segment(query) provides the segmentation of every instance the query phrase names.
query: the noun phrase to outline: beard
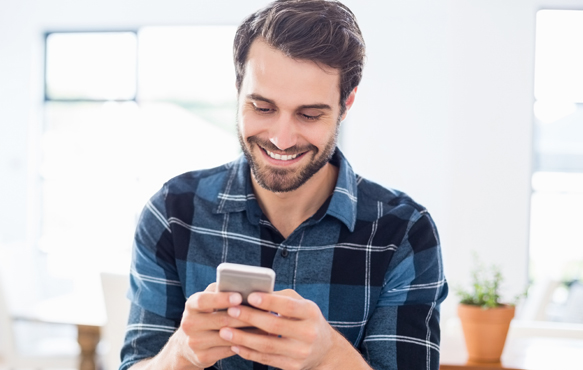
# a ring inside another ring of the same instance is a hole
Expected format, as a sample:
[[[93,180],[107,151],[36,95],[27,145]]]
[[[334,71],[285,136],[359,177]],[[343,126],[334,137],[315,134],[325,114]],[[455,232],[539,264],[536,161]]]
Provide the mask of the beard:
[[[339,130],[339,124],[336,124],[336,130],[321,152],[317,147],[311,144],[304,146],[294,146],[285,150],[285,155],[292,155],[300,153],[304,156],[311,156],[309,163],[300,168],[278,168],[265,164],[261,164],[260,160],[252,153],[254,146],[257,146],[259,150],[267,150],[273,152],[280,152],[280,149],[268,140],[263,140],[256,136],[251,136],[245,140],[242,135],[238,124],[237,127],[238,138],[243,152],[249,164],[253,175],[259,185],[265,189],[274,192],[290,192],[299,188],[328,163],[334,153],[336,147]]]

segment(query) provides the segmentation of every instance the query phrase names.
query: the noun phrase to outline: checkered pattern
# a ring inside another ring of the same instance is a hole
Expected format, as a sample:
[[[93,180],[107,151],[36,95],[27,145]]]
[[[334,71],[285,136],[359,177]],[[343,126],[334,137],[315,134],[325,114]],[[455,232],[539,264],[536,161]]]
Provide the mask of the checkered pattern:
[[[244,157],[218,168],[187,173],[170,180],[147,204],[141,216],[135,238],[129,297],[133,302],[122,355],[124,370],[139,360],[155,356],[179,325],[186,299],[215,281],[216,268],[221,261],[271,267],[276,271],[276,290],[289,288],[318,304],[325,318],[357,348],[374,369],[438,369],[440,332],[439,325],[439,305],[447,295],[447,285],[443,273],[439,240],[432,219],[426,210],[401,192],[389,190],[355,175],[339,149],[330,161],[339,168],[339,177],[333,194],[323,206],[285,240],[261,211],[252,189],[249,166]],[[254,369],[253,364],[236,355],[218,362],[214,369]]]

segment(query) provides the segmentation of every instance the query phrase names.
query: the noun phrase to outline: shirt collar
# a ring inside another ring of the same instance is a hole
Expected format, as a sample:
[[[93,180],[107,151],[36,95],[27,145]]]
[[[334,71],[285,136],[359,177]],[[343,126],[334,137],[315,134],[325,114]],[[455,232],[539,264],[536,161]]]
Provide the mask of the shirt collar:
[[[227,175],[222,189],[218,194],[216,201],[215,213],[225,213],[247,211],[249,221],[253,224],[258,224],[262,213],[254,194],[252,187],[250,175],[250,168],[246,159],[243,155],[235,161],[227,164]],[[325,213],[319,218],[319,211],[315,216],[320,220],[326,215],[330,215],[342,221],[352,233],[356,222],[357,200],[357,178],[341,151],[337,147],[330,161],[339,168],[337,183],[328,207]]]

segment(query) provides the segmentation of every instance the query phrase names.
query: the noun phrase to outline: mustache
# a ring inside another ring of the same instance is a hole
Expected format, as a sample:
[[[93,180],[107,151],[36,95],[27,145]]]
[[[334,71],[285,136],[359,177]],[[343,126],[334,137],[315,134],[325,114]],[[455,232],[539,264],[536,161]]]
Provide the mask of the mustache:
[[[255,144],[268,151],[273,152],[281,153],[282,152],[286,155],[291,155],[300,154],[305,152],[310,151],[318,152],[318,148],[315,145],[309,144],[305,146],[295,146],[282,150],[280,149],[269,140],[266,141],[261,139],[256,136],[252,136],[247,138],[248,144]]]

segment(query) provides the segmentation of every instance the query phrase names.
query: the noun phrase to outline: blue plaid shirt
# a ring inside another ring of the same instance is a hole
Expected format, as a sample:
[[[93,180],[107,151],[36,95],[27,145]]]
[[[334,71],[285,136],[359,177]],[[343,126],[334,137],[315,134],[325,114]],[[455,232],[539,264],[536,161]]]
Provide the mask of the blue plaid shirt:
[[[440,246],[436,228],[428,212],[402,192],[386,189],[355,174],[338,149],[330,162],[339,168],[338,180],[332,195],[315,214],[303,223],[286,240],[263,214],[253,192],[249,165],[244,157],[218,168],[187,173],[170,180],[144,207],[135,236],[129,296],[132,306],[123,349],[121,369],[126,369],[138,361],[156,355],[179,326],[187,297],[204,289],[216,280],[216,268],[221,261],[271,267],[276,271],[275,290],[292,288],[305,298],[316,302],[327,321],[355,346],[374,369],[439,369],[439,305],[446,297],[448,289],[444,277]],[[217,362],[213,368],[228,370],[256,369],[260,367],[235,355]]]

